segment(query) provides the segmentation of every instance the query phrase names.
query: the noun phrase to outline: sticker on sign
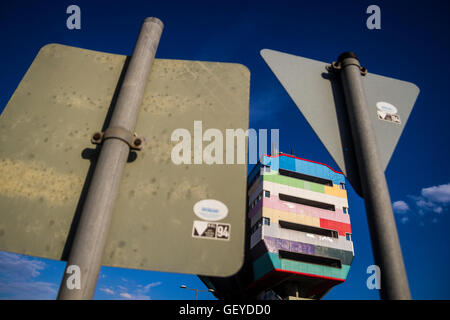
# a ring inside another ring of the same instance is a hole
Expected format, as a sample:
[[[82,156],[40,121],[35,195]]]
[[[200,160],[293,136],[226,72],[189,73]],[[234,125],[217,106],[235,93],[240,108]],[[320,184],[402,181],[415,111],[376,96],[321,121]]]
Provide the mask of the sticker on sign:
[[[230,232],[231,228],[230,224],[220,223],[215,223],[204,221],[200,221],[196,220],[193,224],[192,236],[196,238],[214,239],[225,240],[230,240]]]
[[[223,203],[217,200],[211,199],[206,199],[197,202],[193,208],[194,213],[200,218],[204,220],[212,221],[216,221],[221,220],[228,215],[228,210],[227,206]]]
[[[381,101],[376,103],[377,109],[377,114],[379,119],[382,120],[398,124],[401,124],[400,116],[397,114],[398,110],[395,106],[389,103]]]

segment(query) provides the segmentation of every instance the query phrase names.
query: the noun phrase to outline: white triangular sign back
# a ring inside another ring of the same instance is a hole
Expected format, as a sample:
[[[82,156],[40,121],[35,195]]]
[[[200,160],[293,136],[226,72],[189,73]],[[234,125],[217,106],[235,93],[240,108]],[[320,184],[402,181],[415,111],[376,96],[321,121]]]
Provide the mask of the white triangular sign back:
[[[348,123],[344,97],[338,80],[334,74],[327,71],[327,63],[267,49],[262,49],[261,54],[264,59],[290,96],[344,174],[358,193],[362,195],[352,142]],[[376,138],[383,170],[386,168],[410,114],[419,92],[419,88],[411,83],[374,74],[368,73],[363,78],[371,118]]]

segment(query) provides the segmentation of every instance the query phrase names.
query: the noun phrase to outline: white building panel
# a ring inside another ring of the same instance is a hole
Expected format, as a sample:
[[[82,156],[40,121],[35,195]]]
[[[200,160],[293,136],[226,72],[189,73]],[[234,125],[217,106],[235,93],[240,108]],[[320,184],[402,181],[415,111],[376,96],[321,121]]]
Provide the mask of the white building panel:
[[[347,199],[326,194],[299,188],[287,186],[281,184],[268,181],[264,181],[263,185],[263,189],[270,191],[271,195],[273,194],[278,196],[280,193],[305,199],[321,202],[334,205],[337,208],[341,209],[344,207],[348,208],[348,203]]]
[[[299,231],[282,228],[280,228],[278,224],[271,223],[270,225],[263,225],[263,236],[265,236],[287,240],[300,242],[315,245],[339,249],[353,252],[353,245],[352,241],[348,241],[344,236],[340,236],[337,238],[322,236],[316,234],[312,234]]]

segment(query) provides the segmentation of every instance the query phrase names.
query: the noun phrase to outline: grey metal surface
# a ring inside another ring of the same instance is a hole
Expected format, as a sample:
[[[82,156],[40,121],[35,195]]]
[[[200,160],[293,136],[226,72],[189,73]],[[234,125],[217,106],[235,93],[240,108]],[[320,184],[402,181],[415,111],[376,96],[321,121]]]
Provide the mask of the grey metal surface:
[[[242,266],[244,251],[244,228],[246,205],[246,165],[174,165],[170,159],[172,147],[177,143],[171,141],[171,133],[178,128],[186,128],[194,138],[193,120],[203,120],[203,129],[216,128],[224,132],[228,128],[248,129],[249,95],[249,70],[241,64],[155,59],[145,92],[135,131],[147,140],[145,148],[137,153],[131,153],[125,167],[102,260],[103,265],[129,268],[221,276],[233,275]],[[117,100],[115,91],[127,58],[123,56],[52,44],[42,48],[0,116],[0,218],[0,250],[10,251],[53,259],[66,259],[71,229],[80,213],[96,155],[95,146],[89,142],[94,131],[105,130],[105,118],[110,117],[109,108]],[[200,220],[193,212],[194,203],[204,199],[216,199],[226,204],[229,210],[228,216],[220,221],[232,225],[229,241],[192,238],[193,220]]]
[[[377,142],[375,138],[375,131],[371,117],[360,70],[359,60],[352,58],[347,58],[342,60],[342,69],[340,73],[352,133],[361,180],[375,261],[380,268],[381,274],[381,298],[386,299],[411,299],[410,292],[394,218],[388,189],[383,168],[381,164]]]
[[[342,116],[346,111],[340,83],[334,74],[327,71],[326,67],[331,64],[263,48],[261,55],[279,80],[330,154],[358,193],[362,195],[355,159],[354,149],[347,118]],[[380,156],[381,166],[384,172],[387,166],[414,104],[419,92],[418,87],[411,83],[369,73],[361,79],[366,90],[367,94],[369,116],[375,131],[375,137],[380,150]],[[401,120],[400,124],[393,123],[377,119],[377,102],[387,102],[396,106]]]
[[[122,178],[122,173],[130,152],[130,145],[120,138],[110,138],[103,141],[98,159],[81,214],[80,220],[76,228],[73,242],[71,246],[68,260],[58,294],[58,299],[92,299],[95,293],[96,285],[101,265],[104,249],[110,226],[114,206]],[[162,22],[156,18],[146,18],[142,25],[129,65],[126,71],[124,80],[120,87],[118,96],[108,128],[117,128],[128,130],[132,135],[134,131],[151,67],[153,63],[163,28]],[[67,284],[68,279],[72,273],[66,271],[73,265],[78,266],[80,270],[80,288],[69,288]]]

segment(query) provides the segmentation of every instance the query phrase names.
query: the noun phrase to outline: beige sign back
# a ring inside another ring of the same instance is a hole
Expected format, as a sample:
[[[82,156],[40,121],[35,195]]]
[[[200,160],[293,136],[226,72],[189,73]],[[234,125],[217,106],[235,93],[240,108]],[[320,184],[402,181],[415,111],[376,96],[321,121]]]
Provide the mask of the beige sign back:
[[[240,64],[156,59],[151,72],[136,128],[138,135],[147,138],[144,150],[131,154],[125,170],[102,263],[108,266],[219,276],[228,276],[237,272],[243,263],[246,196],[246,164],[187,164],[175,165],[171,160],[172,149],[178,142],[171,142],[172,132],[179,127],[190,131],[192,159],[194,152],[194,120],[202,121],[203,132],[210,128],[219,129],[223,134],[225,148],[225,129],[248,129],[249,97],[249,70]],[[0,118],[0,250],[8,251],[54,259],[64,259],[80,212],[87,185],[95,164],[96,147],[90,143],[90,137],[96,131],[104,130],[127,57],[54,44],[42,48],[8,103]],[[193,206],[204,199],[218,200],[227,207],[228,213],[218,221],[206,221],[194,213]],[[203,148],[210,143],[203,141]]]

